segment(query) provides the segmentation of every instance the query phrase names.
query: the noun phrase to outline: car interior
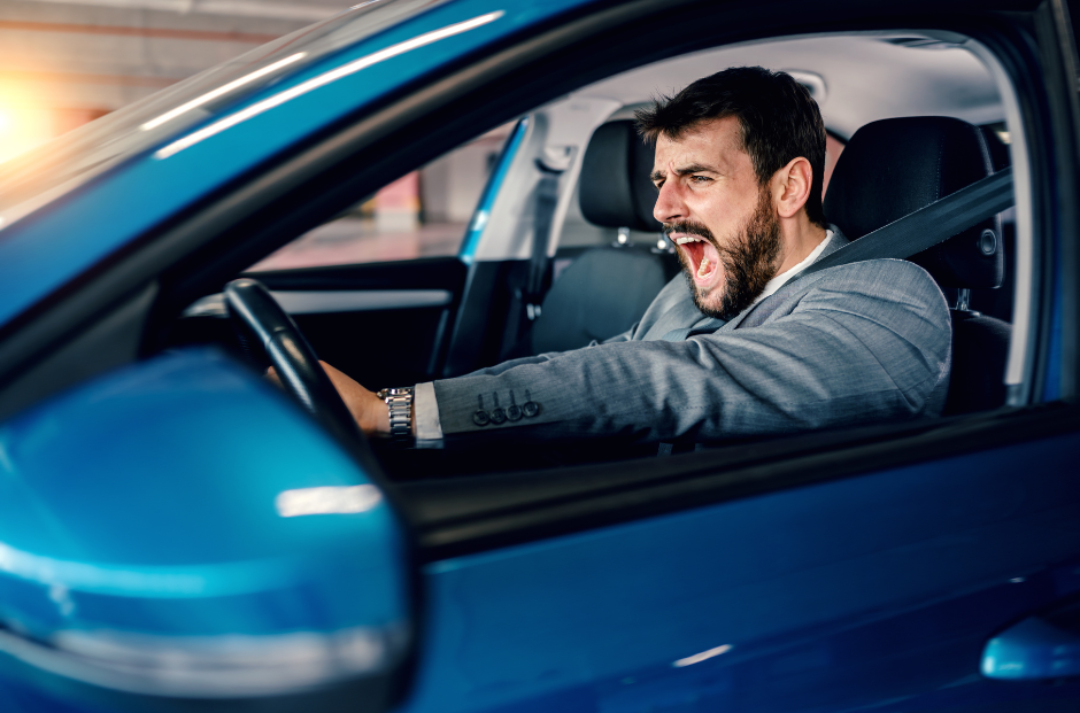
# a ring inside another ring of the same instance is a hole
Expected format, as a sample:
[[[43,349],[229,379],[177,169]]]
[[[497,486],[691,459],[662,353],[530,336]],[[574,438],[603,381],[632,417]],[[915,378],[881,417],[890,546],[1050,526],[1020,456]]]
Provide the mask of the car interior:
[[[679,273],[678,259],[653,218],[652,147],[640,141],[633,126],[634,110],[703,76],[731,66],[758,65],[789,71],[818,101],[830,136],[824,212],[852,240],[1010,165],[1021,137],[1010,88],[987,49],[962,36],[943,32],[877,31],[761,40],[691,53],[639,67],[580,88],[530,111],[507,126],[501,146],[471,190],[477,203],[459,238],[407,259],[281,267],[282,260],[260,262],[242,275],[262,281],[291,316],[319,356],[372,389],[452,377],[517,356],[577,348],[624,332],[638,319],[660,288]],[[698,478],[780,453],[877,440],[892,434],[929,428],[925,422],[862,425],[827,433],[772,434],[708,444],[676,444],[668,461],[658,464],[658,445],[619,442],[525,445],[494,436],[478,446],[448,441],[435,449],[374,442],[374,452],[420,521],[444,525],[489,513],[491,523],[512,514],[523,528],[523,509],[542,501],[556,504],[585,493],[639,493],[642,481]],[[1017,210],[1009,209],[912,258],[932,274],[953,310],[954,362],[945,419],[986,412],[1011,404],[1007,374],[1024,350],[1025,296],[1031,288],[1029,246],[1017,239]],[[237,340],[220,292],[188,305],[160,339],[167,348],[212,342],[263,369],[268,363]],[[278,254],[311,245],[307,232]],[[383,347],[373,348],[371,335],[382,335]]]

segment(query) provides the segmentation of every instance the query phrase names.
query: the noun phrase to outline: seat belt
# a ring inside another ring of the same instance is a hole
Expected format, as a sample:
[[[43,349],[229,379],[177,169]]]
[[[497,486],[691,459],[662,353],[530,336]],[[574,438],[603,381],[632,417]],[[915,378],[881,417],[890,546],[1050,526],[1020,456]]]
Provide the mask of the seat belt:
[[[850,263],[883,258],[909,258],[960,233],[974,225],[999,213],[1014,205],[1012,168],[1008,167],[944,197],[859,238],[810,266],[794,277],[793,281],[822,270]]]
[[[527,282],[522,296],[528,320],[533,322],[540,314],[542,301],[544,296],[543,283],[547,271],[551,226],[557,205],[559,180],[564,170],[552,168],[538,160],[536,164],[542,175],[536,190],[536,199],[534,211],[534,234]]]
[[[516,290],[509,310],[503,338],[503,347],[500,354],[500,360],[521,356],[520,352],[531,331],[532,325],[540,315],[544,292],[544,282],[548,268],[548,251],[551,235],[551,228],[558,201],[559,182],[573,155],[572,151],[568,150],[558,155],[545,151],[545,159],[550,154],[561,160],[550,161],[536,160],[535,165],[542,176],[536,185],[533,218],[533,237],[528,271],[523,288]],[[562,164],[554,168],[551,163]]]

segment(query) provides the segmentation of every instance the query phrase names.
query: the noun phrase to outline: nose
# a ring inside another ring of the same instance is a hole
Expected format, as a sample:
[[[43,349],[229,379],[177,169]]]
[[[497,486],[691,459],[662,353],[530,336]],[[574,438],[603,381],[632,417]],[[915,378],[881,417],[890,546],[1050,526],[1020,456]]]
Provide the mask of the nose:
[[[653,215],[656,220],[662,223],[669,223],[686,218],[686,205],[682,198],[677,181],[667,180],[660,188],[654,208]]]

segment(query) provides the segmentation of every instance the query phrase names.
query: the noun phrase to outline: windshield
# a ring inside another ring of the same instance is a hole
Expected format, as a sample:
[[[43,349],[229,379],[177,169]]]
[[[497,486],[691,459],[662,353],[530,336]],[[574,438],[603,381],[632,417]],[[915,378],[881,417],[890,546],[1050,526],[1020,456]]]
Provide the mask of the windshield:
[[[324,57],[447,0],[367,0],[336,16],[280,38],[66,134],[34,150],[0,164],[0,212],[27,202],[34,204],[50,200],[79,185],[131,155],[145,151],[241,99]]]

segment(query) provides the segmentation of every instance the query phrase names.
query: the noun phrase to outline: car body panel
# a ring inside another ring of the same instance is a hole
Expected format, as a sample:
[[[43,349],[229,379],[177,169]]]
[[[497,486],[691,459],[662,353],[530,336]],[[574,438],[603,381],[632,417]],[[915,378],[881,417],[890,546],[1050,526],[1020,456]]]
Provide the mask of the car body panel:
[[[1009,621],[1080,590],[1080,481],[1072,477],[1080,436],[1073,434],[709,507],[427,565],[423,571],[431,609],[417,689],[408,710],[611,710],[616,711],[736,709],[760,711],[873,710],[887,699],[914,699],[943,687],[965,687],[973,701],[988,695],[978,674],[981,646]],[[1057,695],[1076,701],[1077,685]]]

